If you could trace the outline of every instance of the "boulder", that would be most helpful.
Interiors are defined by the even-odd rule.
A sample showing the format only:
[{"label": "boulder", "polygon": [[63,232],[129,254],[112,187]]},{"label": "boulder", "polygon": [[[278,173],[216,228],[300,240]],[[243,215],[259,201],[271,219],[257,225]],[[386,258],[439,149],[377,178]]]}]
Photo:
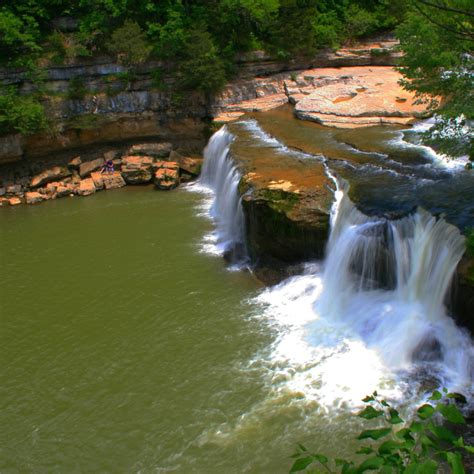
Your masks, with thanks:
[{"label": "boulder", "polygon": [[199,158],[192,158],[183,156],[176,152],[172,151],[169,156],[169,160],[178,163],[180,168],[185,172],[195,176],[199,175],[201,171],[203,160]]},{"label": "boulder", "polygon": [[69,183],[59,183],[58,187],[56,189],[56,197],[64,197],[69,195],[74,194],[76,188],[73,184]]},{"label": "boulder", "polygon": [[38,203],[44,200],[44,195],[38,192],[28,192],[26,193],[25,194],[25,200],[27,204],[33,204]]},{"label": "boulder", "polygon": [[0,190],[0,196],[5,196],[6,192],[6,188],[5,187],[1,187]]},{"label": "boulder", "polygon": [[128,151],[128,155],[143,155],[150,156],[158,158],[165,158],[169,156],[172,150],[172,143],[145,143],[143,144],[137,144],[130,147]]},{"label": "boulder", "polygon": [[80,166],[82,163],[82,161],[80,157],[75,157],[69,161],[68,165],[67,165],[69,169],[79,170]]},{"label": "boulder", "polygon": [[149,156],[127,156],[123,158],[121,172],[126,183],[131,184],[145,184],[150,182],[153,176],[152,172],[153,158]]},{"label": "boulder", "polygon": [[154,171],[163,168],[171,169],[175,170],[179,170],[179,165],[177,162],[169,161],[158,161],[154,163],[153,163],[152,167]]},{"label": "boulder", "polygon": [[93,180],[96,190],[100,190],[104,189],[104,181],[103,177],[105,174],[106,173],[103,174],[97,171],[91,173],[91,179]]},{"label": "boulder", "polygon": [[96,192],[96,190],[93,179],[92,178],[89,178],[82,180],[79,185],[79,188],[77,193],[82,196],[87,196],[92,194]]},{"label": "boulder", "polygon": [[102,157],[91,161],[86,162],[81,164],[79,168],[79,174],[81,178],[87,177],[89,175],[93,172],[97,170],[102,168],[104,164],[104,160]]},{"label": "boulder", "polygon": [[105,161],[112,160],[112,161],[120,158],[121,153],[117,150],[110,150],[106,152],[105,152],[103,156]]},{"label": "boulder", "polygon": [[163,190],[170,190],[175,188],[180,184],[179,170],[165,167],[156,170],[155,172],[154,183],[157,188]]},{"label": "boulder", "polygon": [[30,184],[31,188],[37,188],[42,186],[50,182],[58,181],[71,175],[71,171],[67,168],[62,166],[55,166],[54,168],[48,169],[37,175],[32,178]]},{"label": "boulder", "polygon": [[9,204],[8,199],[3,197],[0,197],[0,207],[3,206],[5,206]]},{"label": "boulder", "polygon": [[104,186],[106,190],[120,188],[126,185],[126,184],[120,172],[116,171],[117,172],[109,173],[104,173],[102,176]]},{"label": "boulder", "polygon": [[21,200],[17,197],[13,197],[8,199],[8,202],[10,206],[15,206],[21,204]]},{"label": "boulder", "polygon": [[11,185],[6,188],[6,193],[12,195],[17,195],[21,193],[22,191],[22,186],[18,184],[14,184],[16,185]]}]

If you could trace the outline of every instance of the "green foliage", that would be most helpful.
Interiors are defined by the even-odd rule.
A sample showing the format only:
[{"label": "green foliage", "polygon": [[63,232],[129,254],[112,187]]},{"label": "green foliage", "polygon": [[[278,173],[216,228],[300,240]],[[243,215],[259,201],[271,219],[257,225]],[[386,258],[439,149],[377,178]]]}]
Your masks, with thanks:
[{"label": "green foliage", "polygon": [[152,48],[140,26],[135,22],[127,19],[122,26],[118,28],[113,32],[106,48],[112,53],[116,54],[119,61],[127,66],[137,65],[143,63],[150,55]]},{"label": "green foliage", "polygon": [[179,84],[182,89],[188,91],[192,91],[197,90],[208,94],[217,91],[225,84],[226,76],[224,61],[219,56],[218,51],[214,43],[210,34],[206,31],[197,29],[189,32],[189,41],[185,50],[183,59],[179,68]]},{"label": "green foliage", "polygon": [[88,92],[84,82],[83,78],[79,76],[75,76],[69,81],[68,86],[67,97],[72,100],[81,100],[85,97]]},{"label": "green foliage", "polygon": [[459,140],[458,132],[451,133],[456,120],[474,119],[474,93],[473,80],[474,60],[472,54],[472,47],[474,39],[474,17],[466,0],[440,0],[436,2],[423,2],[419,0],[412,0],[410,9],[404,22],[398,27],[397,32],[404,54],[400,70],[404,77],[402,84],[407,90],[414,91],[419,101],[426,103],[443,118],[426,138],[446,152],[456,154],[470,152],[469,138]]},{"label": "green foliage", "polygon": [[357,453],[364,457],[361,463],[340,459],[330,460],[324,455],[311,453],[304,445],[299,445],[293,457],[295,460],[289,473],[300,472],[310,468],[320,467],[330,473],[359,474],[369,470],[377,470],[382,473],[427,474],[440,472],[440,467],[448,465],[452,474],[464,474],[462,454],[474,452],[474,447],[465,445],[463,437],[453,433],[444,423],[465,424],[465,419],[455,404],[456,400],[466,402],[461,394],[448,393],[444,388],[443,393],[434,391],[428,403],[420,407],[417,411],[415,420],[408,424],[400,417],[399,413],[384,400],[380,399],[376,392],[362,400],[368,405],[357,415],[365,420],[376,420],[386,426],[365,430],[358,436],[358,440],[371,440],[379,442],[361,446]]},{"label": "green foliage", "polygon": [[0,92],[0,135],[11,133],[21,133],[27,135],[47,128],[47,121],[44,109],[41,103],[33,96],[20,96],[14,88],[6,88]]}]

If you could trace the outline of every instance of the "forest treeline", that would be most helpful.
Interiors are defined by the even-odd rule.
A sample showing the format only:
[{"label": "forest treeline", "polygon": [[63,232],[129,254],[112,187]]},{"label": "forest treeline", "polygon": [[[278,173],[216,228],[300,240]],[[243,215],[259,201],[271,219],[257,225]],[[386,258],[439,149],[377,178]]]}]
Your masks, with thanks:
[{"label": "forest treeline", "polygon": [[[396,31],[405,54],[401,71],[405,78],[405,87],[417,92],[420,100],[428,100],[443,117],[438,132],[432,138],[459,152],[466,149],[465,121],[473,118],[473,0],[61,0],[4,0],[0,7],[0,66],[26,69],[30,79],[37,82],[39,92],[45,64],[66,64],[78,58],[104,53],[112,55],[131,71],[137,65],[151,58],[165,60],[173,65],[175,87],[181,91],[200,91],[205,94],[217,92],[236,72],[235,56],[239,53],[262,49],[283,60],[297,56],[310,57],[321,48],[335,48],[344,43],[385,31]],[[15,130],[24,133],[44,127],[46,123],[38,97],[18,97],[16,89],[3,87],[0,93],[0,134]],[[432,96],[445,98],[432,100]]]}]

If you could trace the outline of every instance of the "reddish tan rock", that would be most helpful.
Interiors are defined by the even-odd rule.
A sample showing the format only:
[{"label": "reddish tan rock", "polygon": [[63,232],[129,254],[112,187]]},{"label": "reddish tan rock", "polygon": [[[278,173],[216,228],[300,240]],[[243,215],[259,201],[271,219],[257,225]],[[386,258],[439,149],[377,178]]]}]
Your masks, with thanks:
[{"label": "reddish tan rock", "polygon": [[127,156],[122,159],[122,164],[121,173],[126,183],[131,184],[144,184],[148,183],[152,180],[153,176],[152,166],[154,161],[152,157],[148,156]]},{"label": "reddish tan rock", "polygon": [[400,73],[391,67],[351,67],[353,68],[323,69],[315,69],[302,72],[296,79],[296,84],[291,87],[287,86],[290,101],[295,104],[295,114],[299,119],[314,121],[324,125],[342,128],[351,128],[384,124],[396,124],[405,125],[412,122],[426,114],[426,105],[420,104],[415,104],[415,98],[413,94],[402,89],[399,83],[401,77]]},{"label": "reddish tan rock", "polygon": [[178,163],[181,170],[192,175],[196,176],[200,174],[203,160],[199,158],[193,158],[184,156],[174,151],[172,151],[169,157],[170,160]]},{"label": "reddish tan rock", "polygon": [[56,189],[56,197],[63,197],[68,196],[72,194],[74,194],[76,187],[71,183],[59,183]]},{"label": "reddish tan rock", "polygon": [[120,172],[116,171],[117,172],[109,173],[104,173],[102,176],[103,181],[105,189],[107,190],[120,188],[126,185],[126,184]]},{"label": "reddish tan rock", "polygon": [[154,179],[154,183],[157,188],[163,190],[170,190],[176,188],[180,184],[179,169],[172,169],[163,167],[156,170]]},{"label": "reddish tan rock", "polygon": [[79,168],[79,174],[81,178],[83,178],[89,175],[93,172],[102,168],[104,164],[104,160],[102,157],[91,161],[86,162],[81,164]]},{"label": "reddish tan rock", "polygon": [[12,198],[7,199],[9,205],[12,206],[20,205],[21,203],[21,202],[20,198],[16,197],[12,197]]},{"label": "reddish tan rock", "polygon": [[26,204],[35,204],[40,202],[44,200],[44,195],[38,192],[28,192],[26,193],[25,194],[25,200]]},{"label": "reddish tan rock", "polygon": [[68,168],[61,166],[57,166],[50,169],[46,170],[39,174],[35,176],[31,179],[30,186],[33,188],[37,188],[43,186],[48,183],[60,180],[69,176],[71,176],[71,172]]},{"label": "reddish tan rock", "polygon": [[179,170],[179,165],[177,162],[169,161],[158,161],[152,164],[152,166],[154,171],[161,168],[165,168],[170,169]]},{"label": "reddish tan rock", "polygon": [[91,179],[93,180],[95,187],[97,191],[100,190],[104,189],[104,183],[103,174],[97,171],[91,173]]},{"label": "reddish tan rock", "polygon": [[91,177],[86,179],[82,180],[79,185],[79,189],[77,191],[78,194],[82,196],[87,196],[92,194],[96,192],[96,189],[93,181]]},{"label": "reddish tan rock", "polygon": [[69,162],[67,166],[68,166],[68,168],[76,170],[79,170],[80,166],[82,163],[82,161],[80,157],[73,157]]}]

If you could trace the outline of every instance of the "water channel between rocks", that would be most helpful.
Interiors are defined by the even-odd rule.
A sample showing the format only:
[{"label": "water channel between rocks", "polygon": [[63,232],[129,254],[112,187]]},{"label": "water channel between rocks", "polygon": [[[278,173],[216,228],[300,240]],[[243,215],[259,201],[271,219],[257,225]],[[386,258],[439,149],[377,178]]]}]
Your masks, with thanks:
[{"label": "water channel between rocks", "polygon": [[[6,209],[0,214],[1,228],[2,303],[1,440],[4,451],[0,460],[0,472],[195,472],[200,473],[287,472],[295,444],[300,441],[326,454],[343,457],[353,452],[360,421],[352,415],[365,395],[377,389],[409,410],[419,402],[436,377],[456,387],[472,388],[472,345],[469,337],[455,328],[441,311],[433,325],[451,332],[451,343],[456,345],[456,359],[441,362],[423,359],[413,372],[404,360],[391,360],[407,327],[418,322],[424,328],[424,314],[412,299],[404,309],[411,311],[404,327],[396,328],[384,347],[394,346],[388,354],[366,337],[370,320],[359,326],[321,316],[330,303],[324,299],[324,285],[338,284],[325,273],[320,261],[308,263],[305,274],[265,291],[246,269],[227,268],[221,258],[209,214],[211,196],[197,185],[167,193],[154,192],[150,187],[129,187],[80,199],[63,199],[36,206]],[[386,130],[347,133],[338,145],[333,134],[320,133],[319,140],[306,140],[305,152],[317,154],[336,148],[339,158],[333,169],[347,179],[354,170],[340,159],[344,153],[366,160],[364,145]],[[358,296],[360,305],[386,306],[393,302],[380,290],[371,302],[360,290],[350,287],[344,297]],[[353,193],[371,211],[380,191],[361,193],[364,179],[354,179]],[[473,207],[454,212],[444,201],[438,204],[451,220],[468,226]],[[422,179],[436,181],[445,186],[446,169],[421,169]],[[280,112],[259,119],[268,133],[276,133]],[[301,148],[302,135],[292,134],[284,143]],[[370,164],[388,147],[382,143],[363,164]],[[427,159],[411,152],[409,166],[423,165]],[[385,211],[397,211],[393,194],[383,201]],[[413,228],[431,226],[428,213]],[[358,217],[356,223],[374,227],[374,220]],[[355,214],[349,204],[337,218]],[[264,130],[251,121],[245,125],[257,133]],[[452,364],[453,375],[435,365]],[[400,198],[413,184],[396,188]],[[432,192],[423,194],[424,203],[434,202]],[[224,188],[229,189],[236,183],[234,174]],[[459,238],[447,230],[455,248]],[[226,242],[233,237],[218,227]],[[292,122],[280,134],[300,125]],[[356,298],[350,308],[357,310]]]}]

